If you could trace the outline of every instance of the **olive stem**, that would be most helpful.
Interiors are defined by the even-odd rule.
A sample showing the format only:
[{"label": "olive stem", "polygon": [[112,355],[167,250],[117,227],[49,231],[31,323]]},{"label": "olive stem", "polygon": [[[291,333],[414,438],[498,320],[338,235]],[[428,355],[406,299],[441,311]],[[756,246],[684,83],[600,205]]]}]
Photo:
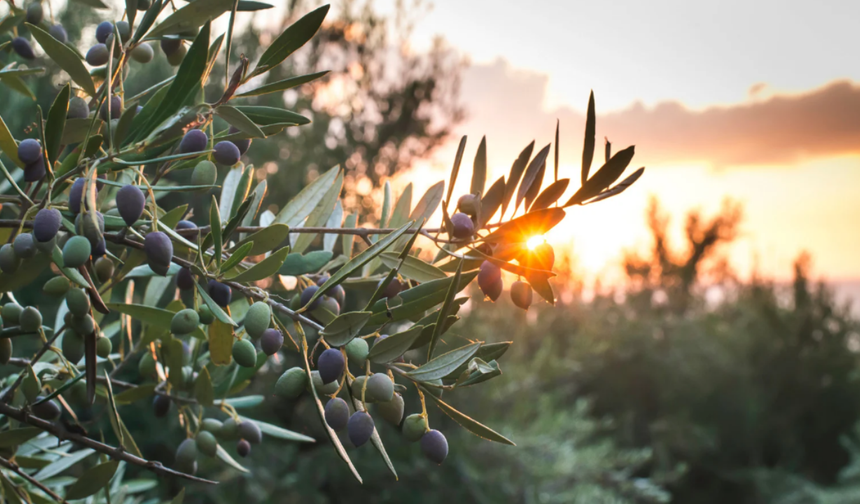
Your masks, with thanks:
[{"label": "olive stem", "polygon": [[14,472],[33,485],[39,488],[57,502],[62,503],[68,502],[37,480],[25,472],[16,464],[0,456],[0,465]]}]

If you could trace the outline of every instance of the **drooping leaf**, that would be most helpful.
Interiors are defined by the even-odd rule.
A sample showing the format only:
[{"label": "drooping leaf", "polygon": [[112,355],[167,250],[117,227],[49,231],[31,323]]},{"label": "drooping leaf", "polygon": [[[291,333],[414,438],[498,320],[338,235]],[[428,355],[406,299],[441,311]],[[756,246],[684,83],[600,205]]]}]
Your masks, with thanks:
[{"label": "drooping leaf", "polygon": [[268,71],[277,66],[314,36],[321,26],[330,6],[324,5],[305,15],[285,30],[263,53],[254,71],[249,74],[253,77]]},{"label": "drooping leaf", "polygon": [[215,113],[229,124],[235,127],[252,138],[265,138],[265,134],[256,124],[237,108],[227,105],[221,105],[215,109]]},{"label": "drooping leaf", "polygon": [[318,271],[321,268],[331,260],[333,254],[328,251],[313,251],[306,254],[291,253],[287,256],[279,270],[279,274],[297,276]]},{"label": "drooping leaf", "polygon": [[149,32],[148,36],[151,38],[195,30],[206,23],[213,20],[232,9],[233,5],[233,0],[197,0],[188,3],[171,14]]},{"label": "drooping leaf", "polygon": [[119,441],[119,446],[124,446],[123,432],[120,427],[120,423],[121,419],[118,412],[116,403],[113,395],[112,386],[107,370],[103,370],[105,379],[105,389],[107,393],[108,403],[110,410],[109,417],[110,423],[115,435]]},{"label": "drooping leaf", "polygon": [[[433,265],[429,264],[414,256],[406,256],[398,272],[408,278],[422,283],[428,281],[448,277],[443,271]],[[389,268],[396,268],[400,263],[400,254],[395,252],[384,252],[379,257],[382,263]]]},{"label": "drooping leaf", "polygon": [[435,348],[442,334],[444,323],[452,305],[459,290],[459,284],[462,274],[462,262],[461,260],[449,286],[442,306],[439,311],[435,326],[429,343],[428,356],[428,360],[432,359]]},{"label": "drooping leaf", "polygon": [[91,96],[96,96],[96,89],[89,72],[84,65],[79,55],[68,46],[62,43],[40,27],[25,22],[25,24],[33,36],[39,43],[48,56],[62,68],[71,78],[76,83]]},{"label": "drooping leaf", "polygon": [[81,499],[94,494],[108,485],[110,481],[117,469],[119,462],[112,460],[93,467],[84,472],[79,479],[66,490],[66,499],[70,500]]},{"label": "drooping leaf", "polygon": [[201,405],[205,406],[211,406],[214,401],[214,393],[211,378],[208,369],[204,367],[200,371],[194,385],[194,396]]},{"label": "drooping leaf", "polygon": [[258,281],[273,275],[280,269],[290,251],[289,247],[285,247],[273,253],[268,257],[264,259],[247,270],[240,273],[234,276],[225,277],[229,280],[241,283],[252,282]]},{"label": "drooping leaf", "polygon": [[432,394],[425,387],[425,396],[433,400],[442,411],[468,431],[482,438],[492,441],[513,446],[516,446],[514,442],[505,437],[474,419],[460,412]]},{"label": "drooping leaf", "polygon": [[430,381],[442,378],[458,368],[462,364],[470,359],[481,345],[481,342],[472,343],[435,357],[419,367],[407,373],[411,378],[420,381]]},{"label": "drooping leaf", "polygon": [[340,167],[334,167],[327,171],[300,191],[277,215],[275,219],[275,223],[279,223],[286,224],[291,227],[295,227],[302,223],[324,197],[327,191],[334,183],[340,172]]},{"label": "drooping leaf", "polygon": [[45,127],[45,146],[50,166],[57,158],[62,142],[71,90],[70,85],[66,84],[60,91],[54,101],[49,111],[47,121]]},{"label": "drooping leaf", "polygon": [[595,131],[596,127],[595,106],[593,89],[590,94],[587,111],[582,158],[581,181],[582,187],[586,184],[593,159],[595,144]]},{"label": "drooping leaf", "polygon": [[504,198],[502,204],[502,214],[505,213],[511,200],[517,189],[524,171],[529,163],[534,146],[534,140],[521,151],[521,152],[513,163],[507,179]]},{"label": "drooping leaf", "polygon": [[2,117],[0,117],[0,149],[5,154],[20,168],[24,168],[24,163],[18,158],[17,151],[18,144],[15,139]]},{"label": "drooping leaf", "polygon": [[371,362],[381,364],[390,362],[398,358],[411,348],[416,339],[420,336],[424,326],[419,325],[415,325],[406,330],[392,335],[384,339],[375,343],[368,354],[368,358]]},{"label": "drooping leaf", "polygon": [[340,284],[348,276],[362,267],[368,262],[386,250],[391,245],[402,235],[408,231],[408,228],[414,223],[410,222],[395,231],[387,235],[378,242],[369,247],[354,257],[330,277],[314,294],[308,302],[310,304],[334,286]]},{"label": "drooping leaf", "polygon": [[250,471],[246,468],[237,462],[219,443],[216,449],[216,456],[221,460],[231,467],[243,473],[249,473]]},{"label": "drooping leaf", "polygon": [[330,72],[327,70],[310,74],[292,77],[276,82],[263,85],[252,90],[237,94],[236,97],[248,97],[259,96],[271,93],[284,91],[318,79]]},{"label": "drooping leaf", "polygon": [[641,167],[632,174],[611,188],[602,192],[597,196],[589,200],[586,204],[594,203],[617,195],[623,192],[640,178],[646,168]]},{"label": "drooping leaf", "polygon": [[43,431],[36,427],[21,427],[0,432],[0,448],[7,448],[17,446],[24,443],[42,433]]},{"label": "drooping leaf", "polygon": [[[400,293],[402,303],[391,307],[390,312],[393,321],[403,320],[422,314],[427,310],[443,302],[450,285],[454,278],[451,276],[446,278],[426,282]],[[372,326],[380,325],[389,321],[388,310],[384,300],[379,300],[372,307],[373,316],[368,324]],[[458,287],[458,291],[464,289],[477,275],[477,270],[462,274]]]},{"label": "drooping leaf", "polygon": [[278,426],[258,420],[247,418],[249,417],[239,417],[243,420],[249,420],[257,424],[262,432],[267,435],[281,439],[292,441],[312,443],[317,442],[314,438],[282,428]]},{"label": "drooping leaf", "polygon": [[216,365],[229,365],[232,359],[233,331],[231,325],[216,319],[208,328],[210,360]]},{"label": "drooping leaf", "polygon": [[276,223],[268,226],[248,236],[237,243],[237,247],[244,245],[247,243],[254,243],[248,254],[250,256],[259,255],[272,250],[282,244],[289,234],[290,227],[285,224],[281,224]]},{"label": "drooping leaf", "polygon": [[355,338],[371,317],[371,312],[360,311],[358,312],[350,312],[339,315],[324,328],[320,333],[331,346],[340,347],[345,345]]}]

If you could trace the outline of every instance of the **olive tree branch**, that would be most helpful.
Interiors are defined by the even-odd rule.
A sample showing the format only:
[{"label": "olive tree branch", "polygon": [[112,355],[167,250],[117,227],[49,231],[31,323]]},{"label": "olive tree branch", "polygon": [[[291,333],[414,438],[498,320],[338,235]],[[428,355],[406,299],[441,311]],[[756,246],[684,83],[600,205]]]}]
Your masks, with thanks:
[{"label": "olive tree branch", "polygon": [[66,503],[67,501],[61,497],[37,480],[25,472],[16,464],[0,456],[0,465],[14,472],[33,485],[37,487],[59,503]]},{"label": "olive tree branch", "polygon": [[20,422],[40,429],[53,435],[61,440],[69,440],[85,447],[90,448],[115,460],[123,461],[146,469],[160,476],[173,476],[191,481],[210,484],[218,484],[218,482],[183,473],[163,466],[160,462],[147,460],[125,451],[121,448],[108,445],[84,436],[66,431],[58,425],[31,415],[24,410],[16,408],[4,403],[0,403],[0,413]]}]

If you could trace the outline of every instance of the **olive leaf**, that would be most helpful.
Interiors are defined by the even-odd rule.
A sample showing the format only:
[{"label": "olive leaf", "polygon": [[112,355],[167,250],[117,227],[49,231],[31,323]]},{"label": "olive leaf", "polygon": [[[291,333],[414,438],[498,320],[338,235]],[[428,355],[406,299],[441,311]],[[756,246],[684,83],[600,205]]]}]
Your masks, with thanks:
[{"label": "olive leaf", "polygon": [[317,271],[328,263],[331,259],[333,254],[329,251],[313,251],[305,254],[295,253],[290,253],[284,261],[279,271],[279,275],[288,275],[297,276]]},{"label": "olive leaf", "polygon": [[288,237],[290,228],[288,225],[275,223],[268,226],[254,233],[239,241],[236,246],[239,247],[252,242],[253,246],[247,255],[252,256],[259,255],[272,250],[282,243]]},{"label": "olive leaf", "polygon": [[68,46],[60,42],[47,32],[38,26],[33,25],[29,23],[25,23],[31,34],[39,43],[45,51],[47,55],[63,69],[71,78],[76,83],[91,96],[95,97],[96,93],[96,89],[89,72],[86,68],[79,55]]},{"label": "olive leaf", "polygon": [[321,175],[315,180],[302,189],[295,197],[291,199],[277,215],[274,222],[279,223],[286,224],[291,227],[295,227],[302,223],[309,214],[313,211],[340,174],[340,167],[335,167],[330,169]]},{"label": "olive leaf", "polygon": [[584,186],[587,182],[590,169],[592,164],[595,146],[595,131],[596,127],[595,104],[593,89],[590,93],[587,110],[586,124],[584,136],[584,141],[582,157],[581,184]]},{"label": "olive leaf", "polygon": [[232,359],[233,331],[231,324],[226,323],[216,319],[208,328],[208,335],[210,360],[216,365],[229,365]]},{"label": "olive leaf", "polygon": [[[109,310],[115,311],[127,315],[144,323],[164,329],[169,330],[175,312],[167,309],[138,304],[112,303],[105,303]],[[206,339],[203,331],[198,327],[191,335],[200,339]],[[159,297],[162,294],[158,293]]]},{"label": "olive leaf", "polygon": [[277,66],[314,36],[319,29],[331,6],[325,5],[312,11],[301,18],[285,30],[263,53],[255,69],[251,72],[250,77],[256,76],[268,71]]},{"label": "olive leaf", "polygon": [[[373,316],[367,324],[375,326],[391,321],[403,320],[422,314],[427,310],[444,301],[448,290],[454,278],[452,276],[441,279],[429,281],[407,290],[402,291],[399,295],[403,303],[390,308],[391,319],[389,319],[388,310],[384,300],[377,301],[372,308]],[[478,275],[477,270],[462,274],[458,287],[458,292],[463,289]]]},{"label": "olive leaf", "polygon": [[439,311],[434,329],[429,343],[428,356],[428,360],[432,359],[435,348],[442,334],[443,329],[445,325],[444,323],[459,289],[459,285],[462,274],[462,262],[461,260],[449,286],[442,306]]},{"label": "olive leaf", "polygon": [[211,21],[232,9],[233,5],[233,0],[195,0],[178,9],[160,23],[152,30],[148,34],[149,38],[159,37],[163,35],[175,34],[188,31],[194,31],[205,23]]},{"label": "olive leaf", "polygon": [[528,208],[532,211],[547,208],[558,200],[563,195],[569,184],[569,179],[562,179],[556,181],[546,188],[534,201]]},{"label": "olive leaf", "polygon": [[263,85],[251,90],[237,94],[236,97],[250,97],[263,95],[287,90],[317,79],[329,73],[327,70],[310,74],[292,77],[279,81]]},{"label": "olive leaf", "polygon": [[442,378],[450,373],[472,357],[481,345],[480,341],[459,348],[438,356],[430,360],[426,363],[414,370],[407,372],[406,375],[415,380],[420,381],[430,381]]},{"label": "olive leaf", "polygon": [[324,328],[320,333],[331,346],[338,347],[344,346],[357,336],[357,335],[366,324],[372,315],[370,312],[362,311],[357,312],[350,312],[339,315]]},{"label": "olive leaf", "polygon": [[450,175],[447,193],[445,201],[450,204],[453,191],[458,175],[467,140],[467,136],[464,135],[460,140],[452,169]]},{"label": "olive leaf", "polygon": [[110,481],[117,469],[119,461],[110,461],[95,466],[89,469],[82,474],[79,479],[68,488],[65,496],[67,500],[83,499],[94,494],[109,484]]},{"label": "olive leaf", "polygon": [[375,343],[368,354],[368,358],[371,362],[381,364],[390,362],[398,358],[411,348],[416,339],[420,336],[424,326],[419,325],[415,325],[406,330],[392,335],[384,339]]},{"label": "olive leaf", "polygon": [[425,392],[425,396],[433,400],[442,411],[460,425],[470,432],[482,438],[492,441],[513,446],[517,446],[514,442],[490,428],[484,425],[470,417],[460,412],[437,397],[427,388],[422,386],[422,388]]},{"label": "olive leaf", "polygon": [[241,420],[250,420],[257,424],[262,432],[267,435],[281,439],[292,441],[312,443],[317,442],[314,438],[298,433],[283,428],[272,424],[246,417],[240,416]]},{"label": "olive leaf", "polygon": [[531,156],[535,144],[534,140],[525,147],[514,161],[512,165],[507,179],[504,198],[502,204],[502,214],[504,215],[512,198],[516,191]]},{"label": "olive leaf", "polygon": [[[206,291],[205,287],[199,284],[195,284],[197,288],[198,293],[203,299],[206,304],[213,313],[217,319],[225,324],[232,326],[238,326],[234,320],[212,299]],[[211,330],[210,335],[211,337]]]},{"label": "olive leaf", "polygon": [[65,129],[66,118],[71,90],[70,84],[68,84],[61,89],[49,110],[48,117],[45,127],[45,149],[47,153],[48,165],[52,165],[57,159],[63,138],[63,133]]},{"label": "olive leaf", "polygon": [[42,433],[43,431],[36,427],[24,427],[0,432],[0,448],[7,448],[17,446],[24,443]]},{"label": "olive leaf", "polygon": [[273,275],[279,271],[290,251],[290,247],[283,247],[247,270],[240,273],[234,276],[227,276],[226,279],[235,282],[242,283],[258,281]]},{"label": "olive leaf", "polygon": [[[399,273],[408,278],[422,283],[441,278],[445,278],[448,276],[443,271],[436,267],[423,261],[415,256],[407,255],[403,260],[402,264],[399,268]],[[396,252],[383,252],[379,257],[381,261],[386,267],[393,268],[397,267],[400,263],[400,254]]]},{"label": "olive leaf", "polygon": [[483,136],[476,153],[473,165],[473,171],[470,188],[470,193],[476,195],[482,195],[484,192],[484,188],[486,180],[487,164],[487,157],[486,136]]}]

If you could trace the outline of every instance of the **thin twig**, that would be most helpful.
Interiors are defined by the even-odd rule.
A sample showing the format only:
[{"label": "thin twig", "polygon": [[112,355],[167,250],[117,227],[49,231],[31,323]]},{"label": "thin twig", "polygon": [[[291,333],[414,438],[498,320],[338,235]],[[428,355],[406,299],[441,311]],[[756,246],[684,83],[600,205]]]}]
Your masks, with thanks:
[{"label": "thin twig", "polygon": [[0,403],[0,413],[20,422],[36,427],[62,440],[69,440],[83,446],[104,454],[113,459],[126,462],[149,470],[160,476],[173,476],[196,482],[211,484],[218,484],[218,482],[201,478],[165,467],[159,461],[150,461],[134,455],[125,451],[120,447],[114,447],[81,435],[66,431],[58,425],[34,416],[21,409],[16,408],[4,403]]},{"label": "thin twig", "polygon": [[61,497],[37,480],[25,472],[16,464],[0,456],[0,465],[14,472],[32,484],[40,489],[56,501],[65,504],[67,501]]},{"label": "thin twig", "polygon": [[[65,326],[62,327],[54,333],[50,339],[48,339],[42,347],[31,360],[32,363],[37,363],[41,358],[51,347],[59,335],[65,330]],[[0,402],[8,402],[25,377],[25,372],[20,373],[16,382],[7,389],[0,398]]]}]

